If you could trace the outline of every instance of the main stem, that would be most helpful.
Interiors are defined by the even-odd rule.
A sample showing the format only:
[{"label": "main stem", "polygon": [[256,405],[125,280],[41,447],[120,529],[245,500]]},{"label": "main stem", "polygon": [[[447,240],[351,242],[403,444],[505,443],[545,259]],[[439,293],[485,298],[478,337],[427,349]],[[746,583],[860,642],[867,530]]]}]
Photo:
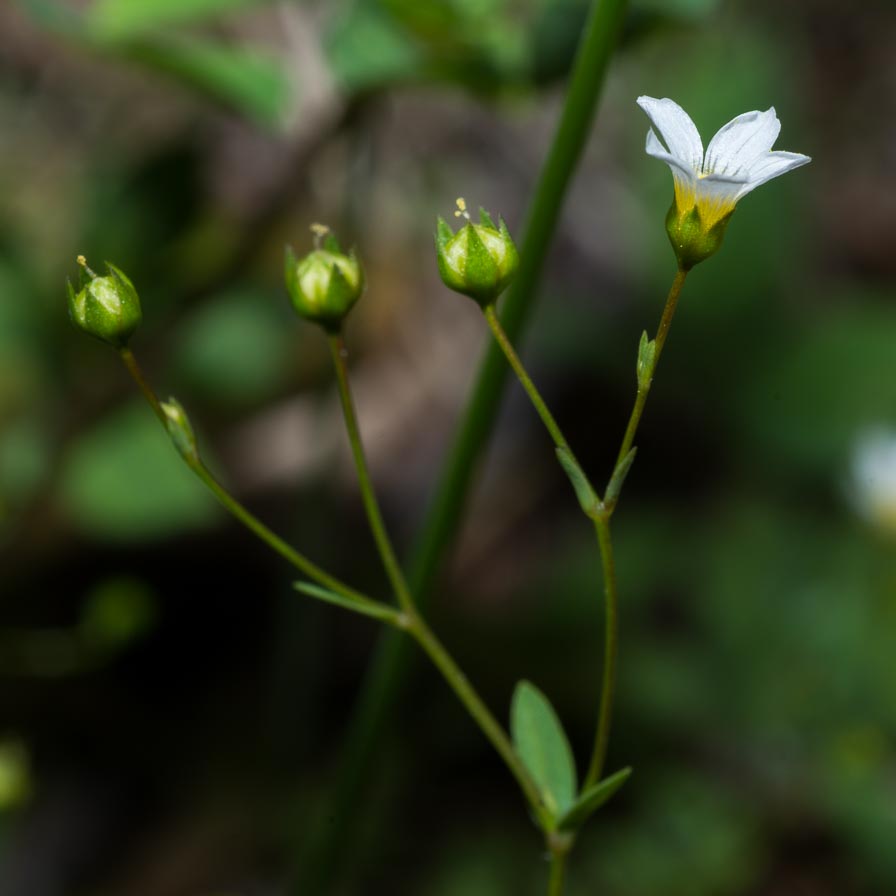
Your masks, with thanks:
[{"label": "main stem", "polygon": [[551,854],[550,874],[548,892],[548,896],[562,896],[564,889],[566,873],[566,866],[568,853],[565,851],[556,851]]},{"label": "main stem", "polygon": [[346,361],[347,353],[341,331],[328,335],[346,427],[356,468],[363,502],[374,539],[396,596],[407,618],[407,631],[415,639],[437,668],[515,777],[533,811],[541,816],[542,802],[537,788],[518,756],[503,728],[485,704],[457,664],[429,627],[417,609],[392,545],[381,514],[367,463],[350,386]]},{"label": "main stem", "polygon": [[611,538],[609,517],[599,517],[595,523],[603,573],[605,608],[605,630],[603,675],[598,719],[592,756],[583,786],[585,790],[599,781],[602,774],[608,747],[615,690],[618,643],[618,595],[614,557]]}]

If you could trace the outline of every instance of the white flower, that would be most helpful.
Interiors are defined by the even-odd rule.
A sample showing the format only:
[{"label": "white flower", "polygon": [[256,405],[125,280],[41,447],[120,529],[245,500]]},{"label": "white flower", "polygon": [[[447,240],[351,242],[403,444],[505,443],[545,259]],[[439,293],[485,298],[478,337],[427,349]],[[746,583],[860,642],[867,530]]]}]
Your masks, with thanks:
[{"label": "white flower", "polygon": [[857,439],[852,465],[852,482],[851,493],[857,509],[866,520],[883,529],[896,533],[896,430],[879,427],[868,430]]},{"label": "white flower", "polygon": [[807,155],[782,151],[770,151],[782,127],[773,107],[764,112],[754,111],[741,114],[722,127],[711,140],[705,152],[697,128],[686,112],[672,100],[640,96],[637,101],[654,125],[647,134],[646,153],[668,163],[673,175],[676,201],[680,216],[696,207],[706,231],[731,212],[740,198],[767,181],[811,161]]}]

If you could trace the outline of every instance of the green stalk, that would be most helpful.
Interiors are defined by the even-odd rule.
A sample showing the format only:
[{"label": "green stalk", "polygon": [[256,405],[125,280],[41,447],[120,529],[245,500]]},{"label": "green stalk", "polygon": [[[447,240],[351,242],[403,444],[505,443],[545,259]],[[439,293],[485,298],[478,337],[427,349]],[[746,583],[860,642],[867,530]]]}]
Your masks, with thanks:
[{"label": "green stalk", "polygon": [[[194,460],[182,456],[188,466],[232,515],[261,540],[303,574],[328,589],[349,599],[365,603],[378,603],[327,573],[302,554],[294,549],[265,525],[232,496],[215,478],[198,456]],[[120,353],[125,366],[146,399],[167,430],[167,419],[156,394],[145,378],[133,352],[125,347]]]},{"label": "green stalk", "polygon": [[[518,339],[530,315],[535,299],[542,269],[558,221],[566,193],[588,138],[611,54],[616,46],[628,0],[594,0],[576,55],[560,120],[531,201],[521,248],[520,270],[504,304],[503,321],[511,338]],[[446,460],[410,564],[409,583],[420,604],[427,602],[446,551],[458,529],[475,473],[476,464],[490,436],[506,379],[505,365],[498,347],[489,345],[454,442]],[[346,753],[338,777],[338,787],[330,811],[339,821],[327,827],[320,842],[313,844],[318,871],[311,873],[319,892],[331,885],[341,850],[351,849],[349,826],[355,815],[353,807],[371,764],[384,725],[402,687],[409,654],[398,633],[386,632],[381,636],[350,722]]]},{"label": "green stalk", "polygon": [[553,852],[551,856],[550,876],[548,890],[548,896],[562,896],[564,889],[566,873],[566,866],[568,853],[564,852]]},{"label": "green stalk", "polygon": [[616,680],[616,670],[618,646],[618,596],[614,556],[611,538],[609,517],[600,517],[594,521],[600,552],[604,583],[605,621],[604,664],[597,726],[593,751],[587,774],[582,786],[583,791],[600,781],[607,753]]},{"label": "green stalk", "polygon": [[505,731],[482,700],[460,668],[429,627],[416,608],[405,578],[397,559],[380,510],[367,463],[349,380],[346,360],[347,354],[342,333],[330,333],[328,340],[337,377],[338,389],[363,501],[369,524],[382,561],[406,620],[405,629],[418,643],[439,671],[515,777],[531,809],[538,815],[542,815],[542,803],[538,789],[513,747]]},{"label": "green stalk", "polygon": [[368,468],[348,377],[344,339],[341,332],[328,333],[328,342],[337,378],[338,389],[348,436],[359,482],[362,499],[370,528],[388,578],[401,608],[408,614],[414,609],[412,596],[397,558],[383,520]]},{"label": "green stalk", "polygon": [[643,387],[639,385],[635,402],[617,458],[617,467],[625,458],[631,449],[644,409],[654,374],[657,366],[675,313],[682,288],[687,276],[687,271],[678,270],[667,297],[664,309],[655,339],[656,349],[651,377],[647,381]]}]

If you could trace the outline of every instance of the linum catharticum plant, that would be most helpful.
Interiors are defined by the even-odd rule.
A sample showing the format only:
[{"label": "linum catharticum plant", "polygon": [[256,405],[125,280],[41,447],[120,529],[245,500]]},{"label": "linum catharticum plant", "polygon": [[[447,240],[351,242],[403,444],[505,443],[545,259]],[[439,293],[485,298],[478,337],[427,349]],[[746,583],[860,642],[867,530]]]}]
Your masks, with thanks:
[{"label": "linum catharticum plant", "polygon": [[456,232],[440,217],[435,238],[438,267],[445,285],[479,304],[487,324],[555,444],[558,461],[570,480],[582,510],[594,528],[602,565],[605,627],[602,685],[590,761],[580,782],[564,728],[546,696],[527,680],[519,682],[511,700],[509,733],[493,714],[422,616],[398,561],[380,511],[367,463],[350,386],[344,331],[347,316],[364,291],[364,272],[354,252],[346,253],[326,227],[314,224],[315,248],[301,260],[288,248],[285,261],[285,285],[296,312],[321,327],[328,342],[366,515],[393,592],[393,603],[373,598],[330,575],[281,539],[245,508],[215,479],[203,462],[187,413],[174,398],[162,403],[144,378],[128,342],[142,319],[137,291],[124,272],[110,264],[104,277],[93,272],[81,256],[78,287],[68,286],[69,312],[76,326],[113,346],[171,438],[182,459],[239,521],[301,572],[297,591],[391,625],[416,641],[443,676],[513,775],[551,856],[548,896],[563,893],[567,858],[583,825],[630,777],[628,766],[607,776],[605,770],[616,677],[618,595],[610,524],[636,453],[635,438],[685,279],[693,267],[717,252],[738,200],[762,183],[810,161],[807,156],[771,150],[781,128],[774,110],[741,114],[719,130],[705,151],[692,119],[672,100],[640,97],[638,103],[652,121],[645,151],[671,166],[675,193],[665,226],[679,264],[654,339],[642,333],[636,359],[636,398],[612,471],[602,491],[592,483],[517,354],[499,319],[496,302],[517,273],[518,250],[502,218],[496,223],[484,209],[475,224],[462,198],[454,214],[464,222]]}]

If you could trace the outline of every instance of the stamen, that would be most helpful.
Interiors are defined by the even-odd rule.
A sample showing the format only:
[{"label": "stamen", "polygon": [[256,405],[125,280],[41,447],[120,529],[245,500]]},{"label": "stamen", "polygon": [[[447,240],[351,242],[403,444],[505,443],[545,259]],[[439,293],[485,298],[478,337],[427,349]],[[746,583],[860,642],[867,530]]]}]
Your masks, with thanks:
[{"label": "stamen", "polygon": [[460,196],[456,201],[457,209],[455,212],[455,217],[463,217],[469,221],[471,220],[470,215],[467,209],[467,205],[465,199]]},{"label": "stamen", "polygon": [[315,222],[310,225],[310,229],[314,236],[315,248],[319,249],[323,238],[330,233],[330,228],[326,225]]},{"label": "stamen", "polygon": [[83,267],[88,274],[91,278],[96,279],[98,275],[88,266],[86,260],[85,256],[79,254],[76,259],[76,262],[82,267]]}]

